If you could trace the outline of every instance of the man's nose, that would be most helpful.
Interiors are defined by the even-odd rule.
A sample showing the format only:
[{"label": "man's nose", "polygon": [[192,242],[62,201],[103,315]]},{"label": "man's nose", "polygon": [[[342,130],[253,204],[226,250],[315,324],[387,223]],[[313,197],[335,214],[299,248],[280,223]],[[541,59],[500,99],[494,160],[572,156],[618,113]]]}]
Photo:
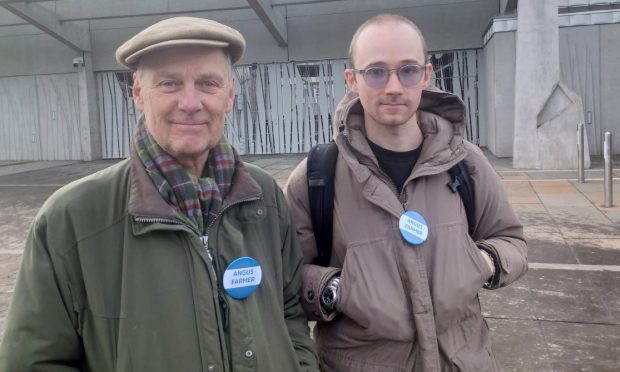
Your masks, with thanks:
[{"label": "man's nose", "polygon": [[385,88],[385,92],[389,94],[398,94],[402,93],[403,87],[398,77],[397,71],[392,71],[388,76],[388,80],[387,80]]},{"label": "man's nose", "polygon": [[190,86],[182,90],[181,95],[179,99],[178,108],[183,111],[188,112],[195,112],[201,110],[201,102],[199,92],[195,88]]}]

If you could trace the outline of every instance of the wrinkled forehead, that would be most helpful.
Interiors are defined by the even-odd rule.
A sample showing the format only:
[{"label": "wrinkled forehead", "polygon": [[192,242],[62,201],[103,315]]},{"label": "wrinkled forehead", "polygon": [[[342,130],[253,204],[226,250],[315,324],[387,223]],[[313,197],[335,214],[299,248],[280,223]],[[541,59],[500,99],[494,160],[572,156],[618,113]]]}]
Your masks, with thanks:
[{"label": "wrinkled forehead", "polygon": [[420,64],[424,64],[426,59],[422,40],[417,30],[407,24],[400,22],[386,22],[388,23],[374,24],[370,25],[361,31],[355,43],[353,50],[353,57],[357,68],[362,68],[372,64],[397,65],[403,62],[414,62]]},{"label": "wrinkled forehead", "polygon": [[180,65],[187,65],[193,63],[202,63],[208,66],[214,67],[221,66],[227,67],[231,64],[229,56],[220,48],[200,46],[180,46],[156,50],[141,57],[138,63],[138,69],[152,69]]}]

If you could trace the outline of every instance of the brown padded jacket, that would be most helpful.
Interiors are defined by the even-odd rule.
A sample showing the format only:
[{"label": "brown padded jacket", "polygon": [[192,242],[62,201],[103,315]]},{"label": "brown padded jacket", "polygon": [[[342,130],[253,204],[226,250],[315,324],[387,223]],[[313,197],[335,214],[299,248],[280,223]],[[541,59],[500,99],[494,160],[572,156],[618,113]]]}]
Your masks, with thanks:
[{"label": "brown padded jacket", "polygon": [[[335,121],[344,128],[334,135],[339,150],[335,182],[333,244],[330,268],[310,264],[317,253],[309,210],[305,159],[292,173],[284,190],[304,254],[303,305],[308,316],[316,321],[315,334],[322,370],[332,372],[412,372],[454,371],[481,372],[498,370],[491,350],[488,326],[482,316],[478,293],[492,273],[479,249],[481,245],[494,253],[500,267],[493,288],[503,287],[521,277],[527,270],[527,250],[522,227],[513,211],[497,175],[479,148],[463,139],[465,109],[462,101],[454,95],[436,90],[424,90],[417,116],[424,137],[420,157],[399,195],[389,178],[381,171],[364,135],[363,110],[356,94],[350,93],[339,103]],[[447,184],[451,179],[447,171],[464,158],[469,171],[475,195],[475,228],[472,239],[468,233],[468,223],[460,195],[451,191]],[[416,211],[423,215],[429,227],[428,238],[422,245],[413,246],[403,240],[399,231],[399,218],[406,209]],[[320,305],[319,297],[326,284],[333,275],[341,275],[336,313],[327,314]]]}]

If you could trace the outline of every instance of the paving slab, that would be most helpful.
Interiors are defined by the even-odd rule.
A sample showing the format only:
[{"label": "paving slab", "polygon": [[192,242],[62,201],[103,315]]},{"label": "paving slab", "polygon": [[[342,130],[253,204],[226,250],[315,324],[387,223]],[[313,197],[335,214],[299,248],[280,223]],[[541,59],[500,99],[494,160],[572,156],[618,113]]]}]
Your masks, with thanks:
[{"label": "paving slab", "polygon": [[575,264],[580,263],[572,245],[568,244],[560,232],[536,232],[526,231],[526,239],[528,247],[528,259],[530,262],[545,263],[552,263]]},{"label": "paving slab", "polygon": [[591,202],[578,190],[568,181],[547,181],[543,182],[533,182],[532,186],[540,199],[546,206],[575,207],[592,207]]},{"label": "paving slab", "polygon": [[[579,263],[589,265],[620,265],[620,237],[613,239],[566,239],[565,242],[573,251]],[[537,262],[544,262],[542,261],[534,261]]]},{"label": "paving slab", "polygon": [[550,362],[554,371],[563,372],[575,372],[579,371],[604,372],[620,371],[620,363],[618,359],[620,352],[620,326],[607,326],[592,324],[588,324],[553,322],[541,322],[542,333],[547,341],[547,348]]},{"label": "paving slab", "polygon": [[520,221],[524,228],[525,234],[538,233],[549,233],[560,232],[553,219],[548,212],[545,206],[542,204],[513,204],[512,206]]},{"label": "paving slab", "polygon": [[528,174],[523,172],[502,171],[504,172],[498,172],[499,176],[504,180],[529,180],[530,178]]},{"label": "paving slab", "polygon": [[[605,306],[607,306],[611,316],[613,324],[620,325],[620,272],[596,271],[589,272],[585,272],[585,274],[592,286],[591,288],[592,292],[598,295]],[[620,354],[617,355],[620,359]]]},{"label": "paving slab", "polygon": [[[602,213],[603,213],[614,223],[620,225],[620,211],[606,211],[605,209],[601,209]],[[616,202],[616,203],[620,203],[620,200]]]},{"label": "paving slab", "polygon": [[498,290],[480,292],[480,296],[485,316],[494,318],[540,320],[598,324],[619,324],[616,312],[611,307],[620,300],[620,294],[606,287],[597,291],[592,289],[598,284],[594,279],[617,284],[619,273],[606,271],[598,272],[596,276],[591,272],[585,271],[537,269],[530,269],[523,278],[509,286]]},{"label": "paving slab", "polygon": [[0,337],[2,337],[4,330],[4,321],[6,317],[17,275],[18,270],[21,262],[21,255],[5,255],[0,255]]},{"label": "paving slab", "polygon": [[517,180],[513,179],[509,181],[505,180],[502,183],[511,204],[540,204],[541,201],[529,181],[525,180]]},{"label": "paving slab", "polygon": [[522,372],[526,371],[547,372],[554,372],[553,366],[549,351],[547,349],[547,343],[542,331],[539,321],[504,319],[497,319],[487,318],[492,337],[493,347],[497,362],[503,372]]},{"label": "paving slab", "polygon": [[620,226],[612,221],[603,213],[593,207],[569,207],[547,206],[547,210],[562,233],[564,237],[578,239],[588,239],[615,238],[620,237]]},{"label": "paving slab", "polygon": [[34,217],[44,202],[60,186],[41,186],[37,187],[11,186],[4,186],[0,180],[0,193],[3,195],[0,198],[0,254],[8,252],[15,253],[21,253],[27,232]]},{"label": "paving slab", "polygon": [[[561,179],[578,180],[578,170],[541,170],[539,171],[528,171],[527,174],[531,180],[556,180]],[[604,171],[601,169],[586,169],[584,172],[584,178],[587,180],[600,179],[604,179]]]}]

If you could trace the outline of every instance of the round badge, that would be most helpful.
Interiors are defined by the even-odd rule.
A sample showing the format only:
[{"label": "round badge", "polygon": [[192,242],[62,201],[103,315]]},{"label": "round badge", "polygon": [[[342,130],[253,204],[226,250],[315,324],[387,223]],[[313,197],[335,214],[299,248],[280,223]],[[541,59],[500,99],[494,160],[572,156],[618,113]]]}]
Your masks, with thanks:
[{"label": "round badge", "polygon": [[426,222],[422,215],[414,211],[407,211],[402,214],[399,220],[399,229],[402,236],[408,243],[415,245],[420,245],[427,239],[428,233],[428,227]]},{"label": "round badge", "polygon": [[230,263],[230,264],[226,269],[223,276],[223,285],[228,295],[236,299],[243,299],[251,295],[259,286],[262,278],[262,271],[258,261],[250,257],[241,257]]}]

